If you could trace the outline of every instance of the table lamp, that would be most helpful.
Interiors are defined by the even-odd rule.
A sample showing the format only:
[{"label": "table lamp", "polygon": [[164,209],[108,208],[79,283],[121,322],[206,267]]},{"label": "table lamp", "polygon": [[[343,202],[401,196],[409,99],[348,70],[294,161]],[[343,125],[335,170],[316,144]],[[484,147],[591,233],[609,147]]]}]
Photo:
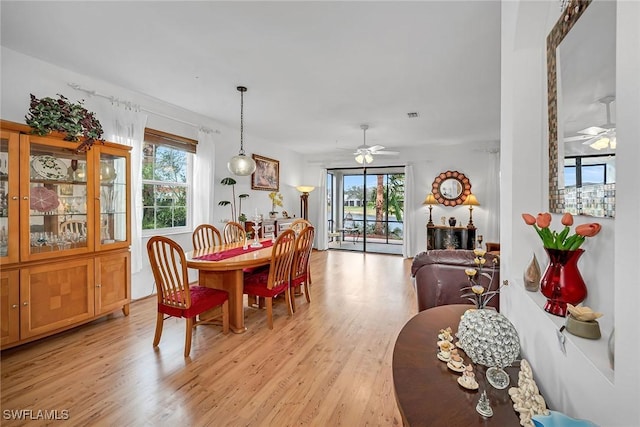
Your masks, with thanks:
[{"label": "table lamp", "polygon": [[428,226],[432,226],[434,225],[432,221],[432,209],[434,204],[438,204],[438,203],[433,194],[434,193],[429,193],[426,197],[423,203],[423,205],[428,205],[429,211],[429,219],[427,225]]},{"label": "table lamp", "polygon": [[309,193],[316,188],[313,186],[306,186],[302,185],[296,187],[296,190],[302,193],[300,197],[301,214],[301,218],[308,220],[308,199]]},{"label": "table lamp", "polygon": [[470,214],[470,218],[469,222],[467,226],[469,228],[474,228],[472,217],[473,206],[477,206],[480,205],[477,199],[473,193],[470,193],[462,204],[464,205],[468,205],[469,206]]}]

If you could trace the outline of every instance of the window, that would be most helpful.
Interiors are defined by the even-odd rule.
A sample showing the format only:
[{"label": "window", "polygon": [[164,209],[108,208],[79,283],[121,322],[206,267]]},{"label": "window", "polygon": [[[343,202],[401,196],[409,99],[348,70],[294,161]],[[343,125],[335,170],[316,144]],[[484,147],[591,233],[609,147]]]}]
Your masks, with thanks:
[{"label": "window", "polygon": [[142,229],[149,234],[148,230],[179,231],[186,231],[190,225],[191,187],[191,167],[197,142],[193,140],[151,129],[145,129],[145,137],[142,160],[143,208]]},{"label": "window", "polygon": [[598,156],[588,156],[566,157],[564,168],[564,179],[565,187],[581,187],[589,185],[596,185],[607,184],[615,182],[615,169],[610,166],[611,160],[614,156],[604,155]]}]

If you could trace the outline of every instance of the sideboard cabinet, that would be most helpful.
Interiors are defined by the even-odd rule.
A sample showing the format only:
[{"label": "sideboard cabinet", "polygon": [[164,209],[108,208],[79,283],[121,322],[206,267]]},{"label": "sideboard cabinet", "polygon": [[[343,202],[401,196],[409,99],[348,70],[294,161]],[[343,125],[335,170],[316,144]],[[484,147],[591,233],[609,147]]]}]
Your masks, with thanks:
[{"label": "sideboard cabinet", "polygon": [[427,226],[427,250],[436,249],[474,249],[476,236],[476,227],[462,227],[440,226],[435,225],[433,226]]},{"label": "sideboard cabinet", "polygon": [[127,316],[129,312],[131,275],[130,260],[130,148],[119,144],[97,143],[87,152],[76,152],[77,143],[65,141],[61,135],[42,137],[29,134],[29,127],[9,122],[1,121],[0,154],[0,347],[4,349],[53,334],[120,310]]}]

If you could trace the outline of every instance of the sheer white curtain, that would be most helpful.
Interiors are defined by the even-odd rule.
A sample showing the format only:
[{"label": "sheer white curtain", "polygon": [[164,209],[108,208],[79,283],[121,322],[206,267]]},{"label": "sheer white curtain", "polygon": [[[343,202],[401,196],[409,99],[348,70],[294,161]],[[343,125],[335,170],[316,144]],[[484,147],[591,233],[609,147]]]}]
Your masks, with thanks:
[{"label": "sheer white curtain", "polygon": [[317,198],[319,201],[318,217],[319,221],[316,227],[316,232],[317,250],[327,250],[328,248],[327,212],[327,170],[322,168],[320,175],[320,181],[317,194]]},{"label": "sheer white curtain", "polygon": [[406,165],[404,169],[405,177],[404,221],[403,225],[404,229],[403,236],[404,234],[403,243],[403,257],[408,258],[413,257],[414,253],[413,245],[415,212],[416,200],[414,192],[415,192],[414,186],[413,167],[412,165]]},{"label": "sheer white curtain", "polygon": [[147,115],[140,112],[138,108],[129,104],[125,105],[114,103],[112,107],[113,119],[112,135],[108,139],[114,142],[132,147],[131,154],[131,227],[131,269],[133,274],[141,271],[143,265],[142,230],[142,148],[144,137],[144,131],[147,120]]},{"label": "sheer white curtain", "polygon": [[486,191],[486,206],[489,206],[491,210],[487,220],[487,227],[488,235],[484,236],[484,241],[500,242],[500,185],[500,171],[497,175],[494,171],[499,171],[500,165],[500,151],[496,151],[490,153],[490,163],[486,169],[487,171],[487,179],[486,183],[488,189],[493,189],[493,191]]},{"label": "sheer white curtain", "polygon": [[213,202],[214,198],[212,193],[214,188],[215,166],[215,148],[214,133],[206,129],[200,129],[198,133],[198,141],[197,150],[194,163],[193,178],[193,229],[201,224],[213,224],[213,217],[214,209]]}]

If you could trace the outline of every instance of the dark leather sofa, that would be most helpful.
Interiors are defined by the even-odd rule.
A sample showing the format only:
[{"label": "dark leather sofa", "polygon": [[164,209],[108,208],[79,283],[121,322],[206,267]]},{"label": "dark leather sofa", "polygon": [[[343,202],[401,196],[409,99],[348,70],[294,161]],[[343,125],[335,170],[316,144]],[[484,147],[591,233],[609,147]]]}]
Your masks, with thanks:
[{"label": "dark leather sofa", "polygon": [[[474,261],[475,256],[473,250],[430,250],[419,254],[414,258],[411,269],[411,274],[415,279],[418,307],[419,312],[435,306],[451,304],[473,304],[468,299],[460,297],[464,292],[460,290],[470,285],[464,269],[477,267]],[[494,272],[493,281],[491,285],[491,290],[497,289],[500,285],[499,257],[488,253],[485,255],[486,261],[483,271],[490,274]],[[497,295],[487,304],[499,310],[499,295]],[[487,289],[489,282],[489,278],[482,277],[479,282]]]}]

